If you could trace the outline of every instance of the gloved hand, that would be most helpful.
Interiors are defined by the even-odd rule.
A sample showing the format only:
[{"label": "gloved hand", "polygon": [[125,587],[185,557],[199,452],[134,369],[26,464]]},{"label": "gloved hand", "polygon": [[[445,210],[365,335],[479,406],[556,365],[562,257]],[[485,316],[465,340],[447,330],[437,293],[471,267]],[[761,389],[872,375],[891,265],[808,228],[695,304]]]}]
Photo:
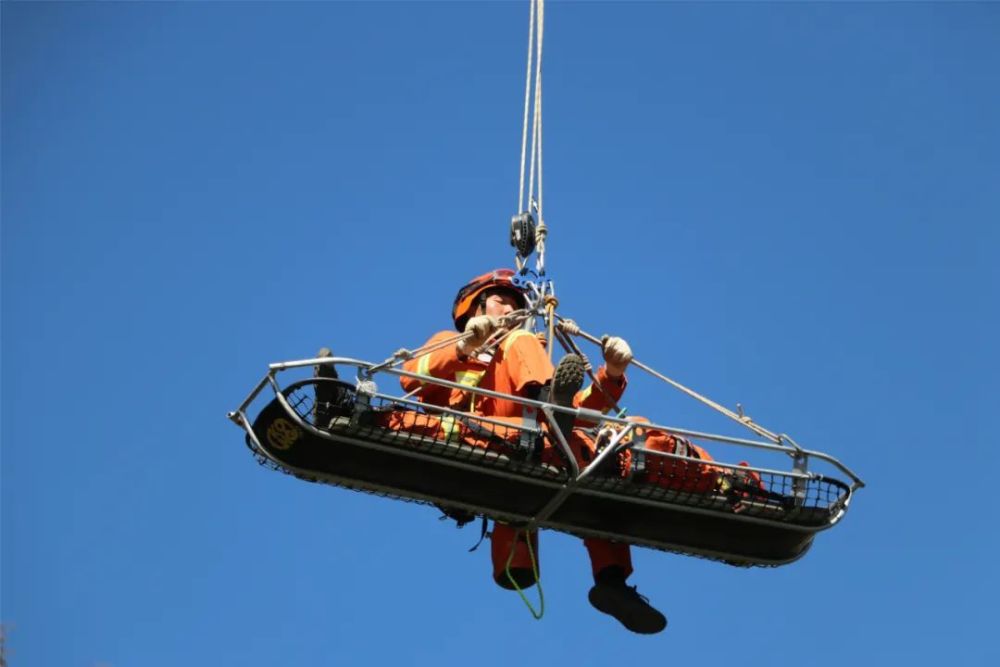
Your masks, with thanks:
[{"label": "gloved hand", "polygon": [[608,375],[613,378],[621,377],[626,368],[633,358],[633,354],[631,349],[627,342],[622,338],[605,335],[602,339],[602,349]]},{"label": "gloved hand", "polygon": [[467,356],[482,345],[498,327],[498,322],[497,318],[486,315],[481,315],[469,319],[466,324],[465,329],[465,333],[472,334],[467,338],[457,343],[457,349],[459,354],[463,356]]}]

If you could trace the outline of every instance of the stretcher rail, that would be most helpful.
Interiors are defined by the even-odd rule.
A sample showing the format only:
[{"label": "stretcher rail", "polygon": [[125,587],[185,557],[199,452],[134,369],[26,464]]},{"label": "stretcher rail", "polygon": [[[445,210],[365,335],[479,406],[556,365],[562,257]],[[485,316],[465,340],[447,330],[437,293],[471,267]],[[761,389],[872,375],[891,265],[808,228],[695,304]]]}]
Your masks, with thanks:
[{"label": "stretcher rail", "polygon": [[[851,478],[853,491],[863,487],[865,483],[853,471],[834,457],[823,452],[805,449],[796,444],[792,446],[710,433],[655,423],[642,424],[645,428],[660,430],[683,437],[782,453],[792,458],[804,456],[829,463]],[[471,387],[439,378],[435,378],[394,368],[384,368],[380,372],[390,375],[417,379],[423,382],[514,402],[541,410],[545,405],[560,413],[572,414],[578,419],[596,423],[612,423],[623,427],[635,422],[586,409],[553,405],[521,397],[513,396],[477,387]],[[317,365],[342,365],[355,367],[366,373],[375,365],[361,360],[345,357],[322,357],[295,361],[276,363],[268,365],[271,373]],[[782,441],[795,442],[784,435]]]}]

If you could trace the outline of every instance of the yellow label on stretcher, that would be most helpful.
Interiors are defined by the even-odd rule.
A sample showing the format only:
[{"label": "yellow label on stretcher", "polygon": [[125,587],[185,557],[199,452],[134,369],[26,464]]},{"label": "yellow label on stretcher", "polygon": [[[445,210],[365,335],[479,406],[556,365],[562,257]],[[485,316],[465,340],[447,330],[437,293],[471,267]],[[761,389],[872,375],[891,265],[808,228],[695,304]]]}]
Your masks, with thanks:
[{"label": "yellow label on stretcher", "polygon": [[291,422],[283,418],[278,418],[267,428],[267,439],[270,445],[275,449],[282,450],[289,450],[299,438],[301,434],[301,430]]}]

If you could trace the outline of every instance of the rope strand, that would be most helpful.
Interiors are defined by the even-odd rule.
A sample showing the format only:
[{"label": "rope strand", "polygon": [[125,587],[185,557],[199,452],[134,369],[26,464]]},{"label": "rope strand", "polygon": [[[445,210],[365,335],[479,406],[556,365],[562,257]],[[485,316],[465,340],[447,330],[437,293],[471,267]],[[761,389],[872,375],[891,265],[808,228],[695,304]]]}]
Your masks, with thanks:
[{"label": "rope strand", "polygon": [[[748,416],[738,414],[676,381],[656,371],[650,367],[637,360],[633,359],[630,363],[651,375],[669,384],[675,388],[735,421],[758,435],[767,439],[776,444],[781,444],[783,441],[782,437],[757,424]],[[602,346],[601,340],[584,331],[580,330],[575,334],[597,345]]]},{"label": "rope strand", "polygon": [[521,155],[517,213],[519,214],[524,211],[524,184],[526,151],[530,101],[531,81],[531,73],[533,57],[535,18],[536,10],[534,0],[530,4],[528,49],[526,69],[525,94],[523,120]]},{"label": "rope strand", "polygon": [[[537,221],[536,244],[537,255],[536,270],[540,275],[544,274],[545,229],[543,207],[542,148],[542,63],[544,28],[544,0],[531,0],[530,9],[527,64],[526,69],[522,136],[517,215],[532,213]],[[531,123],[531,142],[530,155],[527,147],[528,141],[529,115]],[[516,255],[515,262],[520,270],[525,264]],[[526,163],[528,174],[527,187],[525,183]],[[536,176],[537,180],[537,198],[536,193]]]}]

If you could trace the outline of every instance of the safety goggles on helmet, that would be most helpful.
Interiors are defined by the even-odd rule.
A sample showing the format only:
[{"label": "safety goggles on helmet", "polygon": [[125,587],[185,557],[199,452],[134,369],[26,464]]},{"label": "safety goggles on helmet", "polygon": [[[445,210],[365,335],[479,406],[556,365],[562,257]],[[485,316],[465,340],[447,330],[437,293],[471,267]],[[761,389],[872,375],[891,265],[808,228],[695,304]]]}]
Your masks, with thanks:
[{"label": "safety goggles on helmet", "polygon": [[463,331],[467,321],[476,309],[478,297],[484,292],[491,289],[503,289],[510,292],[513,297],[517,300],[518,308],[523,308],[526,303],[523,289],[513,283],[513,278],[517,273],[510,269],[497,269],[491,272],[478,276],[460,289],[455,298],[452,312],[453,320],[458,331]]}]

